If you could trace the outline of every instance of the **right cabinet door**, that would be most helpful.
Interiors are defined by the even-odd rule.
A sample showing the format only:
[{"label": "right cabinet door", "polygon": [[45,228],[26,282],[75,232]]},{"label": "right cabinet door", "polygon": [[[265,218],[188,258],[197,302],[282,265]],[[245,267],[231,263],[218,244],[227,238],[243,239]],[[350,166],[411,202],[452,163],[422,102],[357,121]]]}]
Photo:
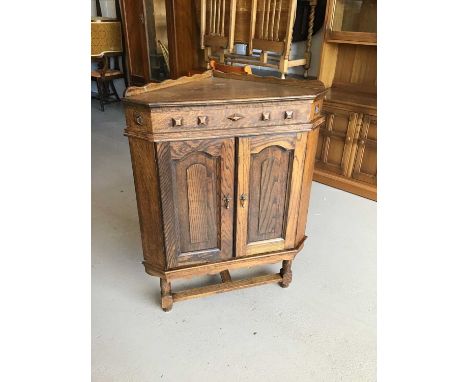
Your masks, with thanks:
[{"label": "right cabinet door", "polygon": [[351,177],[360,181],[375,185],[377,184],[377,120],[375,116],[365,115],[363,117],[362,124],[357,142],[357,148]]},{"label": "right cabinet door", "polygon": [[239,138],[238,154],[237,210],[236,247],[237,256],[245,256],[294,248],[298,216],[307,137],[307,133]]}]

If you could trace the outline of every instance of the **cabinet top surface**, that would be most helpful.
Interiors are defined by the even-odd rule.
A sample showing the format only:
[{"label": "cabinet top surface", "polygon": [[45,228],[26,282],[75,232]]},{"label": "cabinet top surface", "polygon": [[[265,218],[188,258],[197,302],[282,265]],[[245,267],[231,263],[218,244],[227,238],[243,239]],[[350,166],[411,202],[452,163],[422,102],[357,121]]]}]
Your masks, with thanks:
[{"label": "cabinet top surface", "polygon": [[154,108],[168,106],[205,106],[214,104],[251,103],[269,101],[292,100],[312,100],[324,93],[324,86],[320,81],[302,80],[282,80],[270,77],[260,77],[252,75],[240,75],[208,71],[202,74],[191,77],[182,77],[176,80],[170,80],[159,83],[153,83],[140,88],[132,87],[128,89],[123,102],[130,104],[136,104]]}]

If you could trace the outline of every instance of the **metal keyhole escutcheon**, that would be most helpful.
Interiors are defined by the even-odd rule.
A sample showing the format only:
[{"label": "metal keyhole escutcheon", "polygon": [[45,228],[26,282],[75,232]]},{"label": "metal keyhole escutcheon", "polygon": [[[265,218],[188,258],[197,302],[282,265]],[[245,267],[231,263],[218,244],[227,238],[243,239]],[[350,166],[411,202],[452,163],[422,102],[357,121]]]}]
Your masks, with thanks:
[{"label": "metal keyhole escutcheon", "polygon": [[242,194],[240,197],[241,207],[245,207],[245,203],[247,200],[248,199],[247,194]]},{"label": "metal keyhole escutcheon", "polygon": [[226,209],[229,209],[230,207],[230,202],[232,198],[231,198],[229,194],[224,196],[224,204]]}]

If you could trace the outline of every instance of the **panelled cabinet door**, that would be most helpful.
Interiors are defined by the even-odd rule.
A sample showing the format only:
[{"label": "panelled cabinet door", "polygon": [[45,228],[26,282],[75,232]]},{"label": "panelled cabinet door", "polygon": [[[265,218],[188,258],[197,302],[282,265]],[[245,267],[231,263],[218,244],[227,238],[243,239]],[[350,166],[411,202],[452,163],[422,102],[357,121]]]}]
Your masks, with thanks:
[{"label": "panelled cabinet door", "polygon": [[347,175],[352,155],[353,142],[356,137],[360,115],[359,114],[329,107],[324,107],[323,112],[326,116],[326,123],[320,129],[320,135],[316,155],[316,167],[322,169],[341,175]]},{"label": "panelled cabinet door", "polygon": [[376,117],[368,115],[364,115],[361,128],[359,133],[359,137],[357,141],[357,147],[352,174],[352,178],[371,184],[377,184],[377,121]]},{"label": "panelled cabinet door", "polygon": [[233,237],[234,162],[234,138],[157,143],[157,155],[161,192],[167,262],[169,268],[184,265],[225,260],[232,257]]},{"label": "panelled cabinet door", "polygon": [[238,158],[237,209],[237,221],[236,240],[237,256],[244,256],[281,250],[294,247],[304,162],[307,137],[307,133],[261,136],[246,138],[239,138]]}]

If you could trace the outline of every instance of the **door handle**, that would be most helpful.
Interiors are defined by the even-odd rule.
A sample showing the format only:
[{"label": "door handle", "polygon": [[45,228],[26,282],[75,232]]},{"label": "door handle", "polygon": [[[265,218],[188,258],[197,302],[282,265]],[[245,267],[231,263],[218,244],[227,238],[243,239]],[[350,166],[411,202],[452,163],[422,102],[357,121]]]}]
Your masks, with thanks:
[{"label": "door handle", "polygon": [[230,202],[232,198],[231,198],[229,194],[227,195],[225,195],[223,199],[224,201],[224,205],[226,209],[229,209],[230,207]]},{"label": "door handle", "polygon": [[248,198],[247,194],[242,194],[240,197],[241,207],[245,207],[245,201],[249,200],[248,199]]}]

